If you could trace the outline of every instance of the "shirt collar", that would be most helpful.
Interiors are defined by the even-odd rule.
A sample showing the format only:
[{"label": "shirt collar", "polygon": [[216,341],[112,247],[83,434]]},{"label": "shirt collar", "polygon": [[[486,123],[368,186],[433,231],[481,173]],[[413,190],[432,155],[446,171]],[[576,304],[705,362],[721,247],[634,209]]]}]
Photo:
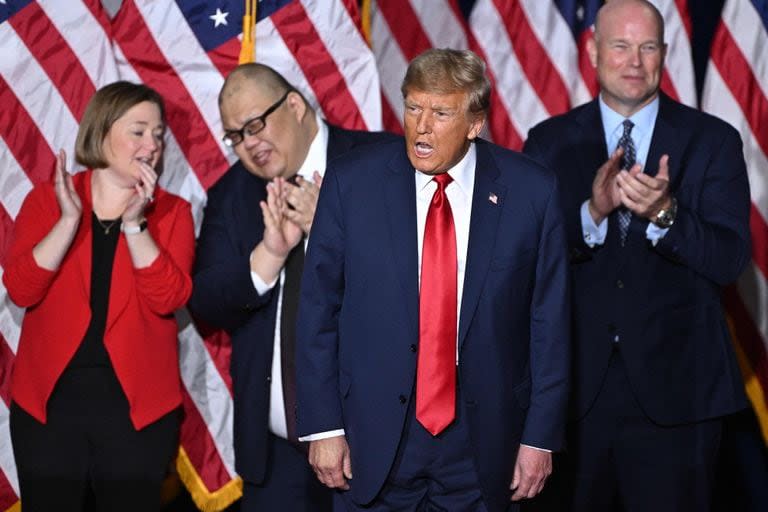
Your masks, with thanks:
[{"label": "shirt collar", "polygon": [[328,135],[329,131],[327,125],[317,112],[315,114],[318,130],[310,145],[307,155],[297,174],[306,179],[312,181],[313,172],[317,170],[322,177],[324,175],[327,162],[327,157]]},{"label": "shirt collar", "polygon": [[[634,125],[631,133],[634,140],[638,140],[652,132],[659,109],[659,96],[657,95],[651,102],[628,118]],[[613,135],[617,133],[620,138],[623,128],[622,123],[626,118],[609,107],[600,94],[599,101],[600,111],[604,129],[604,133],[606,140],[610,140]]]},{"label": "shirt collar", "polygon": [[[447,171],[463,194],[470,196],[473,189],[476,163],[476,144],[470,143],[469,148],[463,158],[454,166]],[[417,191],[422,191],[432,180],[433,176],[416,171],[416,187]]]}]

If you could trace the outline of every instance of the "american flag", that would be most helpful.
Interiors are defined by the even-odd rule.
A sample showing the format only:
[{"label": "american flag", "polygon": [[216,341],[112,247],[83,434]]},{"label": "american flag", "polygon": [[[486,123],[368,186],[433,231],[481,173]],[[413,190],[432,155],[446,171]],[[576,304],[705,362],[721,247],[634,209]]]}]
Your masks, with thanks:
[{"label": "american flag", "polygon": [[[69,0],[65,6],[54,0],[0,0],[0,263],[21,203],[33,184],[51,178],[56,150],[63,147],[71,154],[77,125],[87,101],[97,88],[118,78],[147,82],[167,100],[169,129],[162,185],[190,201],[199,227],[207,190],[235,158],[222,144],[216,97],[225,75],[238,63],[243,0],[126,0],[112,20],[97,0]],[[400,83],[409,60],[429,47],[471,48],[486,60],[494,85],[487,137],[512,148],[520,148],[528,129],[539,121],[591,99],[598,87],[584,48],[601,0],[364,0],[362,17],[356,0],[260,0],[258,6],[255,59],[273,66],[299,87],[329,121],[349,128],[402,130]],[[727,297],[741,352],[747,387],[757,412],[768,421],[764,389],[768,393],[768,310],[766,226],[768,199],[764,181],[768,165],[768,68],[760,54],[768,45],[766,3],[758,0],[728,0],[715,39],[702,106],[741,129],[752,183],[754,265]],[[177,469],[201,510],[221,510],[238,497],[241,485],[234,471],[228,338],[219,332],[201,332],[181,313],[179,338],[185,414]],[[18,486],[8,434],[9,376],[17,346],[23,311],[11,304],[0,284],[0,511],[17,503]],[[670,50],[663,79],[664,91],[686,104],[697,106],[691,47],[692,28],[686,0],[654,0],[664,16]],[[369,51],[359,30],[361,17],[374,53]]]},{"label": "american flag", "polygon": [[724,119],[739,130],[743,141],[749,179],[752,204],[750,223],[752,239],[752,262],[736,284],[727,291],[725,297],[740,363],[748,395],[759,419],[764,439],[768,440],[768,62],[765,53],[768,43],[768,2],[757,0],[726,0],[714,37],[702,97],[702,109]]},{"label": "american flag", "polygon": [[[52,0],[0,0],[0,191],[0,264],[22,201],[34,184],[50,179],[59,147],[68,150],[70,169],[79,170],[71,160],[77,126],[87,102],[98,87],[118,79],[146,82],[161,93],[166,100],[168,128],[161,185],[192,202],[196,223],[199,227],[207,190],[234,161],[234,154],[219,141],[222,131],[216,99],[225,76],[238,64],[244,7],[243,0],[219,1],[184,0],[174,1],[125,0],[112,20],[99,0],[70,0],[65,4]],[[355,0],[261,0],[257,6],[256,59],[274,67],[301,89],[307,98],[330,122],[349,128],[377,130],[381,128],[380,91],[375,61],[361,33],[359,8]],[[240,483],[233,468],[231,383],[228,372],[230,349],[227,337],[220,332],[202,333],[181,313],[179,338],[185,413],[177,469],[200,509],[221,510],[240,496]],[[18,506],[19,489],[8,432],[9,376],[18,342],[23,311],[12,304],[0,286],[0,511]]]}]

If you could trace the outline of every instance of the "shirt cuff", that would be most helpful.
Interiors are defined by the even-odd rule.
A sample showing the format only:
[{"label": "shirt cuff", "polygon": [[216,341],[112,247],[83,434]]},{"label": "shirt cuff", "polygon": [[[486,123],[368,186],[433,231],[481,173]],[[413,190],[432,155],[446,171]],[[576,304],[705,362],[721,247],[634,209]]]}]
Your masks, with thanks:
[{"label": "shirt cuff", "polygon": [[607,233],[607,218],[602,221],[599,225],[596,224],[589,211],[589,200],[586,200],[582,205],[580,211],[583,238],[585,243],[591,248],[597,245],[601,245],[604,243]]},{"label": "shirt cuff", "polygon": [[[273,288],[279,279],[280,276],[279,273],[271,283],[266,283],[256,272],[252,271],[250,272],[253,285],[255,289],[259,295],[263,295],[267,292]],[[253,257],[253,253],[251,253],[251,258]]]},{"label": "shirt cuff", "polygon": [[333,437],[344,436],[346,431],[343,429],[337,429],[335,430],[329,431],[307,435],[297,438],[301,442],[307,442],[320,440],[329,438]]},{"label": "shirt cuff", "polygon": [[521,446],[524,446],[535,450],[544,452],[548,453],[552,453],[552,450],[537,447],[521,443]]},{"label": "shirt cuff", "polygon": [[650,221],[646,230],[646,238],[651,242],[654,247],[656,246],[659,240],[665,236],[669,229],[670,228],[661,228]]}]

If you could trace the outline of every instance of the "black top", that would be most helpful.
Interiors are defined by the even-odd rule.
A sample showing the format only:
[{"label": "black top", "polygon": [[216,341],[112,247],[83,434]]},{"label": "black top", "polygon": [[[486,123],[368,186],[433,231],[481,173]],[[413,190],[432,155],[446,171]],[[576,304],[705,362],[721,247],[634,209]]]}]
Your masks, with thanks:
[{"label": "black top", "polygon": [[111,363],[103,341],[106,324],[112,272],[117,243],[120,235],[120,227],[121,219],[107,220],[99,220],[94,212],[92,216],[92,254],[90,294],[91,320],[83,340],[68,366],[70,368],[97,367],[112,367]]}]

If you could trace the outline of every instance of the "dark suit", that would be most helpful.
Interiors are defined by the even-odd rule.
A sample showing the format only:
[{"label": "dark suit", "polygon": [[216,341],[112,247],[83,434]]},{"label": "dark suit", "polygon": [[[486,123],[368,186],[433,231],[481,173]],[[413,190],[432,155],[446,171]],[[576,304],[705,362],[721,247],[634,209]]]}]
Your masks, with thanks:
[{"label": "dark suit", "polygon": [[646,173],[655,174],[662,154],[669,154],[670,192],[678,201],[676,221],[655,247],[645,238],[649,220],[633,215],[625,247],[620,244],[616,210],[609,216],[606,243],[591,249],[584,241],[579,208],[589,198],[596,171],[608,158],[598,100],[544,122],[531,130],[524,150],[556,172],[560,180],[571,259],[574,322],[573,419],[584,418],[595,403],[612,360],[621,365],[631,390],[625,400],[634,401],[653,424],[664,426],[687,424],[720,417],[746,407],[743,386],[721,305],[721,287],[735,280],[750,259],[749,216],[749,189],[739,134],[730,126],[718,119],[683,106],[662,95],[646,164]]},{"label": "dark suit", "polygon": [[[330,167],[322,188],[304,268],[298,326],[297,353],[299,434],[306,435],[344,427],[352,458],[351,499],[360,504],[373,501],[386,481],[401,439],[415,381],[419,300],[415,177],[402,140],[368,150],[351,152]],[[458,377],[462,410],[466,410],[473,458],[488,511],[506,510],[510,496],[509,486],[519,443],[558,450],[562,445],[568,378],[568,318],[566,250],[554,176],[523,156],[479,140],[463,295],[459,321],[459,354]]]},{"label": "dark suit", "polygon": [[[268,430],[270,383],[279,284],[263,295],[259,295],[252,284],[249,260],[252,251],[262,238],[264,226],[259,202],[267,198],[266,181],[252,174],[238,161],[209,191],[203,224],[198,242],[193,293],[189,305],[193,312],[211,326],[225,329],[232,337],[232,352],[230,368],[233,384],[234,416],[234,440],[237,472],[245,481],[258,484],[264,480],[269,468],[270,435]],[[356,146],[381,140],[383,134],[351,131],[329,126],[327,154],[328,159],[338,156]]]}]

